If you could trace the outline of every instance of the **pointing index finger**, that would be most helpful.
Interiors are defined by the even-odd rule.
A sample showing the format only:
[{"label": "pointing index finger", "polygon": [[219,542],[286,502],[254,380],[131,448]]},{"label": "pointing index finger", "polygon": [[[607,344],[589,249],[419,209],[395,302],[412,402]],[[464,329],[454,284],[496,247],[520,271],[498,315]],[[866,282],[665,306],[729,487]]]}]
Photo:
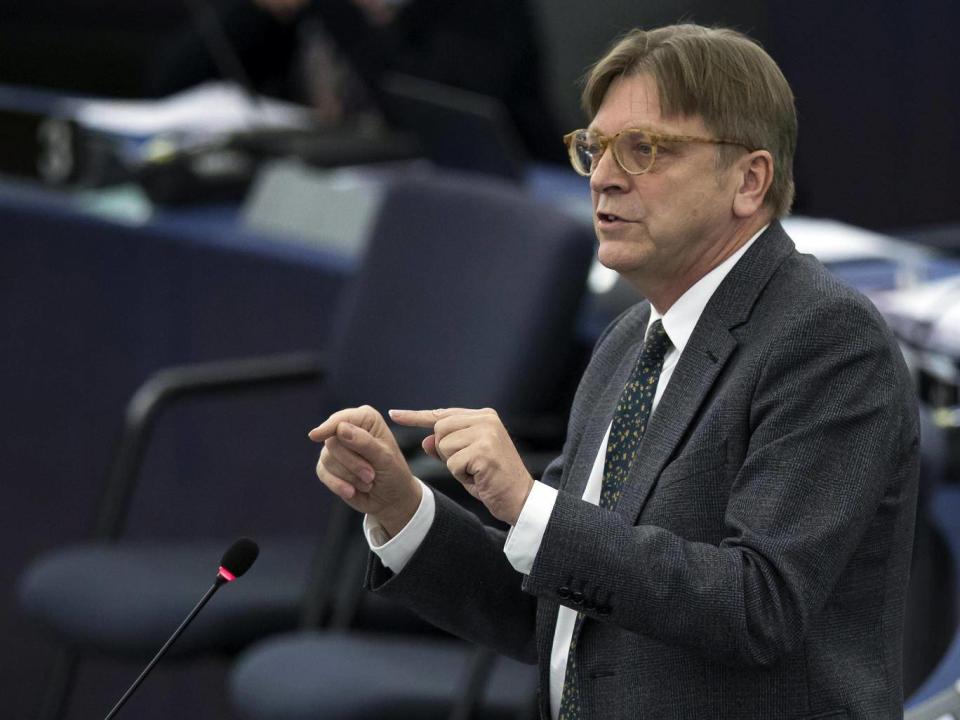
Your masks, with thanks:
[{"label": "pointing index finger", "polygon": [[389,414],[392,420],[399,425],[424,428],[433,428],[436,422],[445,418],[460,414],[474,413],[478,411],[462,408],[442,408],[444,409],[422,410],[390,409]]},{"label": "pointing index finger", "polygon": [[343,422],[350,422],[369,431],[373,429],[375,424],[373,416],[376,412],[365,406],[360,408],[348,408],[334,413],[320,425],[309,431],[308,436],[313,442],[322,442],[336,434],[338,426]]},{"label": "pointing index finger", "polygon": [[336,433],[337,422],[331,418],[308,432],[308,437],[315,442],[322,442],[331,437]]},{"label": "pointing index finger", "polygon": [[425,428],[432,428],[437,421],[443,417],[447,410],[413,410],[391,409],[389,415],[393,421],[400,425],[405,426]]}]

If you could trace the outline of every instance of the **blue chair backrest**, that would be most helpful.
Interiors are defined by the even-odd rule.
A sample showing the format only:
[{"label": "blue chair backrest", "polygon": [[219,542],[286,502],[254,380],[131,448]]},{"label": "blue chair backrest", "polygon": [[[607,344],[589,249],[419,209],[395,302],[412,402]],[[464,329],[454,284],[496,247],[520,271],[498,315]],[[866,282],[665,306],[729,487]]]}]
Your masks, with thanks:
[{"label": "blue chair backrest", "polygon": [[337,405],[368,403],[382,410],[392,407],[492,406],[505,415],[536,412],[557,381],[566,358],[594,247],[591,229],[552,206],[533,200],[514,185],[480,176],[417,174],[400,178],[388,189],[359,275],[344,305],[332,356],[331,391]]}]

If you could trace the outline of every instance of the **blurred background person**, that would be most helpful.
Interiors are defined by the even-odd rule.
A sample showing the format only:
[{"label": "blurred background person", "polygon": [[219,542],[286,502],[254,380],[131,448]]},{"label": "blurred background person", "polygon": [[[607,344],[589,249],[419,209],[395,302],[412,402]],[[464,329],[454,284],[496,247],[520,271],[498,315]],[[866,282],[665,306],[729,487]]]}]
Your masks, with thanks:
[{"label": "blurred background person", "polygon": [[[504,104],[528,152],[539,160],[563,161],[553,109],[542,80],[540,44],[531,10],[526,0],[491,0],[483,3],[413,0],[236,0],[218,10],[218,22],[256,89],[267,94],[299,100],[315,107],[321,120],[333,123],[376,110],[381,82],[389,72],[398,72],[496,98]],[[187,27],[162,50],[151,70],[150,94],[165,95],[221,75],[201,28],[195,24]]]}]

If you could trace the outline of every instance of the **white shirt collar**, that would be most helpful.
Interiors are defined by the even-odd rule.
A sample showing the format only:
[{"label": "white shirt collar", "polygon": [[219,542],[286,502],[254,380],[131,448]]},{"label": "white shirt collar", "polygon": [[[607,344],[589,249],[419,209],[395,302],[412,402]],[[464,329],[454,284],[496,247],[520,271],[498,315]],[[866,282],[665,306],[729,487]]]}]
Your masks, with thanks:
[{"label": "white shirt collar", "polygon": [[681,354],[694,330],[705,307],[716,290],[731,270],[757,239],[768,227],[769,227],[769,223],[762,228],[734,253],[693,285],[662,315],[651,305],[651,314],[648,324],[648,330],[655,320],[660,319],[677,355]]}]

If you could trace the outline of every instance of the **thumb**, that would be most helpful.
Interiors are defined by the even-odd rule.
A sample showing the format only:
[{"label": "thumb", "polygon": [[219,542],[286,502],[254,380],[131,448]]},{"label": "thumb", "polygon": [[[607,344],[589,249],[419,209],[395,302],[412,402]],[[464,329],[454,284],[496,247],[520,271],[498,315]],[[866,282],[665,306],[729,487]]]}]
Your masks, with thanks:
[{"label": "thumb", "polygon": [[443,461],[436,446],[436,434],[431,434],[424,438],[421,444],[422,448],[426,454],[438,460]]}]

